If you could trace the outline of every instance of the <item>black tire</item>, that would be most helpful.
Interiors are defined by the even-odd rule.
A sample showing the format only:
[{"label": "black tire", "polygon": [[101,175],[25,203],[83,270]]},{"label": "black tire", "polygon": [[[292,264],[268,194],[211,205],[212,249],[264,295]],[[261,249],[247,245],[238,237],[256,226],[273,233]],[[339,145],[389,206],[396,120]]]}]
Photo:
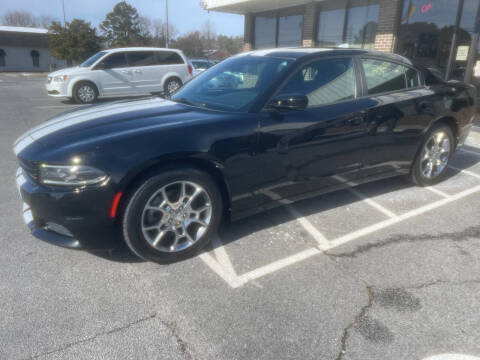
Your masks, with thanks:
[{"label": "black tire", "polygon": [[[446,173],[452,157],[455,150],[456,145],[453,133],[451,128],[447,125],[443,124],[440,124],[435,126],[425,135],[423,140],[421,146],[418,151],[410,173],[410,178],[413,183],[419,186],[429,186],[434,185],[438,183],[444,179]],[[445,158],[447,162],[443,169],[435,176],[430,178],[425,176],[422,170],[422,159],[424,154],[423,150],[425,146],[430,140],[434,134],[441,133],[439,132],[443,132],[448,138],[450,146],[450,150],[448,154]]]},{"label": "black tire", "polygon": [[174,92],[179,88],[182,86],[182,82],[179,78],[175,77],[171,77],[165,81],[164,88],[164,90],[165,94],[169,95]]},{"label": "black tire", "polygon": [[[185,259],[195,254],[201,249],[209,243],[211,237],[217,230],[222,218],[223,208],[222,197],[214,180],[207,174],[194,168],[176,168],[166,170],[152,175],[141,183],[131,194],[126,201],[126,205],[122,219],[122,229],[124,240],[131,251],[144,260],[165,264]],[[210,221],[206,229],[198,240],[188,247],[182,250],[173,252],[163,251],[154,247],[148,241],[142,231],[143,213],[145,207],[155,193],[163,187],[167,185],[180,181],[192,182],[201,186],[208,195],[210,199],[211,211],[211,216]]]},{"label": "black tire", "polygon": [[[96,102],[98,95],[98,91],[96,87],[93,83],[86,81],[82,81],[74,85],[72,94],[74,99],[77,103],[84,104],[90,104]],[[90,96],[86,96],[87,93]],[[82,91],[84,92],[82,95]]]}]

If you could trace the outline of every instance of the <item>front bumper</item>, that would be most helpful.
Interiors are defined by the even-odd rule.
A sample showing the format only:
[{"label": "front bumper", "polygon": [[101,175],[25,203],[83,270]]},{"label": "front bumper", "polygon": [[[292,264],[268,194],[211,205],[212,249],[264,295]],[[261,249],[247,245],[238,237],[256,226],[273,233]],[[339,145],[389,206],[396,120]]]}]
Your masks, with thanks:
[{"label": "front bumper", "polygon": [[49,96],[56,97],[68,97],[67,84],[65,81],[60,82],[56,82],[52,79],[51,81],[45,84],[45,87]]},{"label": "front bumper", "polygon": [[17,187],[24,203],[23,208],[23,216],[25,222],[31,230],[33,235],[41,240],[60,246],[76,249],[110,249],[115,247],[117,234],[115,222],[109,215],[110,209],[114,196],[114,192],[109,185],[87,189],[67,189],[48,187],[37,184],[19,168],[16,176]]}]

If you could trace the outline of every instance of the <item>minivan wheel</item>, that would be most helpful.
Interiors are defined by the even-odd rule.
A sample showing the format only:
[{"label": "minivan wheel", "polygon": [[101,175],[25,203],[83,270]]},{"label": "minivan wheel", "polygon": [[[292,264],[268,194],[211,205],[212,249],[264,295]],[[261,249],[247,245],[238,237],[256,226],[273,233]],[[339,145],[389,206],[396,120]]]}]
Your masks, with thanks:
[{"label": "minivan wheel", "polygon": [[181,87],[182,85],[181,81],[177,78],[169,78],[166,82],[164,86],[164,90],[166,94],[171,94]]},{"label": "minivan wheel", "polygon": [[441,181],[445,175],[455,148],[454,136],[450,127],[446,125],[438,125],[433,128],[426,136],[411,170],[411,178],[414,183],[421,186],[426,186],[433,185]]},{"label": "minivan wheel", "polygon": [[81,82],[77,84],[74,86],[73,96],[74,99],[77,103],[88,104],[95,102],[98,96],[98,93],[96,87],[92,84],[88,82]]},{"label": "minivan wheel", "polygon": [[152,176],[146,180],[136,189],[128,200],[122,220],[123,234],[125,242],[134,253],[143,259],[160,263],[168,263],[184,259],[196,253],[208,243],[212,234],[217,231],[223,213],[221,196],[217,186],[208,174],[193,168],[179,168],[166,171]]}]

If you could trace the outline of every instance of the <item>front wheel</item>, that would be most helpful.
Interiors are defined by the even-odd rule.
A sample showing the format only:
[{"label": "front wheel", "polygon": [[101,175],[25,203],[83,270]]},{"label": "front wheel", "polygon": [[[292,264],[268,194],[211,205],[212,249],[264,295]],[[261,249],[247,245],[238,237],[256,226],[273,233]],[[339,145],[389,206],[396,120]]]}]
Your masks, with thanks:
[{"label": "front wheel", "polygon": [[78,103],[85,104],[89,104],[95,102],[98,96],[98,93],[96,88],[92,83],[88,82],[82,82],[74,86],[73,95],[74,100]]},{"label": "front wheel", "polygon": [[163,172],[144,181],[136,190],[128,200],[122,222],[124,239],[129,248],[142,259],[162,263],[168,263],[186,258],[197,252],[209,242],[211,235],[217,231],[223,212],[221,195],[215,183],[208,174],[192,168],[183,168]]},{"label": "front wheel", "polygon": [[426,136],[421,148],[413,165],[411,173],[411,178],[414,183],[421,186],[428,186],[433,185],[441,181],[445,175],[447,169],[454,151],[455,146],[453,133],[450,127],[446,125],[440,125],[433,128]]}]

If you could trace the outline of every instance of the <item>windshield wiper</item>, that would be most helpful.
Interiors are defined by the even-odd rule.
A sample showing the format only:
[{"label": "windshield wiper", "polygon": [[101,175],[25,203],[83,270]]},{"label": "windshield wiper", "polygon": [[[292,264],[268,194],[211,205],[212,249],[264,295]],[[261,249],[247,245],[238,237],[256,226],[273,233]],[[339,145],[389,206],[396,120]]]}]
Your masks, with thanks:
[{"label": "windshield wiper", "polygon": [[184,104],[194,106],[199,106],[195,104],[184,97],[183,97],[179,99],[175,99],[174,101]]}]

